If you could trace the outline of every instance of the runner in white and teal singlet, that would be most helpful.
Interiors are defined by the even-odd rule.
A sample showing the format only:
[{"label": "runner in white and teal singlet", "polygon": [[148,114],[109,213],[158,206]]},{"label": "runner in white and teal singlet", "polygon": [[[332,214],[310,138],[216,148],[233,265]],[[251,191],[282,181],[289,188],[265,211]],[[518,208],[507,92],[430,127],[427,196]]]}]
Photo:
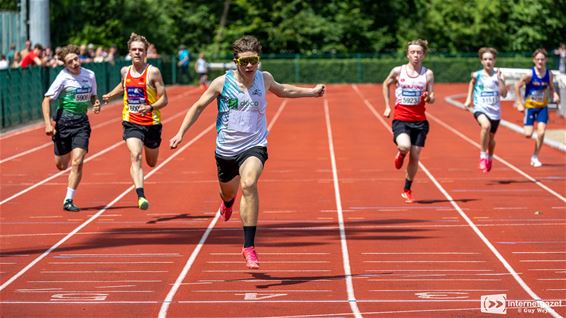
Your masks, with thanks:
[{"label": "runner in white and teal singlet", "polygon": [[501,120],[500,96],[499,83],[497,73],[495,69],[490,77],[484,70],[476,71],[476,81],[474,85],[473,92],[474,113],[477,112],[482,112],[492,120]]},{"label": "runner in white and teal singlet", "polygon": [[224,86],[222,92],[217,98],[218,106],[218,114],[216,124],[217,133],[216,144],[216,154],[228,157],[234,156],[250,148],[258,146],[267,147],[267,130],[265,110],[267,105],[265,95],[265,89],[263,77],[263,73],[258,70],[255,75],[254,81],[251,88],[242,90],[240,89],[234,76],[234,71],[228,71],[225,76]]}]

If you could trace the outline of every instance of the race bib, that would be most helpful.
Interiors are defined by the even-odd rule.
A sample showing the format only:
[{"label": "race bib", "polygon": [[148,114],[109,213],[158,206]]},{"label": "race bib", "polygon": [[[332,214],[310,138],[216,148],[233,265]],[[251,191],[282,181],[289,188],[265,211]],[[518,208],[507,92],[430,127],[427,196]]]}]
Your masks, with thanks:
[{"label": "race bib", "polygon": [[84,87],[80,88],[77,88],[75,91],[75,101],[78,102],[86,102],[90,100],[91,94],[91,89],[88,87]]},{"label": "race bib", "polygon": [[128,87],[127,90],[127,94],[128,108],[129,112],[134,113],[139,113],[139,110],[140,106],[145,105],[145,96],[144,91],[142,88],[136,87]]},{"label": "race bib", "polygon": [[499,96],[497,92],[489,91],[483,91],[485,92],[481,92],[479,99],[480,103],[483,104],[494,105],[498,103],[499,101]]},{"label": "race bib", "polygon": [[249,112],[243,111],[231,110],[229,114],[228,123],[228,129],[234,130],[239,132],[250,133],[256,132],[258,128],[259,114],[256,112]]},{"label": "race bib", "polygon": [[417,105],[420,103],[422,92],[421,94],[421,90],[417,89],[403,89],[401,93],[401,99],[400,104],[405,105]]},{"label": "race bib", "polygon": [[543,90],[536,90],[531,92],[530,98],[533,102],[537,102],[541,103],[545,101],[545,91]]}]

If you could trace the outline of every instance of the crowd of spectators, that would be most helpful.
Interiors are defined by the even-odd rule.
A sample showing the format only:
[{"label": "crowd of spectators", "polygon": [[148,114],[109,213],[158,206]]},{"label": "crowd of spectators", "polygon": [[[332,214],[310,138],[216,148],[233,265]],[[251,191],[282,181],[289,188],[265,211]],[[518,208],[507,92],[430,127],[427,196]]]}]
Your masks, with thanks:
[{"label": "crowd of spectators", "polygon": [[[31,41],[27,40],[23,49],[19,51],[16,50],[16,45],[12,43],[7,54],[0,53],[0,70],[12,68],[25,68],[31,66],[36,66],[55,67],[63,65],[63,62],[59,59],[58,54],[62,48],[58,47],[53,51],[50,47],[45,47],[40,44],[32,45]],[[80,59],[81,63],[93,63],[108,62],[113,63],[118,56],[117,48],[114,44],[108,48],[100,46],[96,47],[92,43],[87,45],[85,44],[80,45]],[[153,43],[148,49],[148,58],[160,58]],[[129,55],[124,58],[129,59]]]}]

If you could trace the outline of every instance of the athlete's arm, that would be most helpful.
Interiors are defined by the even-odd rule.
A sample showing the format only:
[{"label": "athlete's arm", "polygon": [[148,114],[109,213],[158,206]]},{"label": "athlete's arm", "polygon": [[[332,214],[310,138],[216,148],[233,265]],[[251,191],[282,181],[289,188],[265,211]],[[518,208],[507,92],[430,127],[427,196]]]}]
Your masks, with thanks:
[{"label": "athlete's arm", "polygon": [[97,114],[100,112],[100,108],[101,104],[96,95],[92,95],[91,98],[91,104],[93,108],[94,113]]},{"label": "athlete's arm", "polygon": [[520,78],[520,80],[516,82],[514,87],[515,89],[516,101],[515,103],[518,111],[523,112],[525,107],[524,106],[524,102],[523,97],[520,90],[522,86],[527,85],[525,84],[531,80],[531,75],[524,75],[524,76]]},{"label": "athlete's arm", "polygon": [[473,89],[474,86],[476,81],[475,72],[472,72],[471,75],[471,79],[469,83],[467,97],[465,102],[464,103],[464,109],[470,111],[470,113],[473,109],[471,106],[472,97]]},{"label": "athlete's arm", "polygon": [[207,89],[195,103],[191,106],[187,112],[185,117],[177,133],[174,137],[170,139],[170,148],[175,149],[182,141],[183,137],[186,132],[196,121],[207,106],[212,102],[221,94],[224,84],[225,75],[223,75],[213,80],[211,84]]},{"label": "athlete's arm", "polygon": [[325,85],[319,84],[312,88],[305,88],[292,85],[288,84],[281,84],[277,82],[269,72],[262,72],[266,89],[272,92],[279,97],[297,98],[302,97],[320,97],[324,95],[325,89]]},{"label": "athlete's arm", "polygon": [[102,98],[105,104],[106,103],[107,103],[115,96],[123,94],[124,90],[123,86],[123,82],[127,72],[128,68],[129,67],[123,67],[121,70],[121,79],[120,83],[118,83],[114,89],[108,93],[103,95]]},{"label": "athlete's arm", "polygon": [[45,96],[42,102],[42,111],[44,120],[45,128],[45,134],[49,136],[53,135],[55,134],[55,130],[52,124],[51,118],[50,115],[50,107],[51,97],[49,96]]},{"label": "athlete's arm", "polygon": [[144,105],[140,107],[140,112],[143,113],[149,112],[153,109],[160,109],[164,107],[168,104],[168,100],[166,92],[165,85],[163,81],[162,76],[158,68],[152,67],[150,70],[149,79],[150,85],[154,86],[156,90],[157,96],[159,96],[158,100],[154,103],[150,105]]},{"label": "athlete's arm", "polygon": [[385,105],[385,110],[383,115],[388,118],[389,118],[391,112],[389,90],[390,85],[391,85],[397,82],[398,76],[399,76],[401,67],[394,67],[384,81],[383,84],[382,91],[384,99]]},{"label": "athlete's arm", "polygon": [[426,103],[432,104],[435,102],[435,98],[433,86],[434,84],[434,76],[433,71],[429,69],[426,74],[427,80],[427,86],[424,96],[425,94],[424,99]]}]

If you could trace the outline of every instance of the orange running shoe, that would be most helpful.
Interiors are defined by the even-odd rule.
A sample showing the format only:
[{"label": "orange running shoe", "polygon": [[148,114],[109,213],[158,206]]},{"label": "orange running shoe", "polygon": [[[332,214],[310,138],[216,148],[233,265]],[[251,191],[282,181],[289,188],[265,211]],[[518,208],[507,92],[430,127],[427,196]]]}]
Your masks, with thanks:
[{"label": "orange running shoe", "polygon": [[405,159],[406,154],[401,154],[403,153],[398,152],[395,157],[394,161],[395,167],[396,169],[400,169],[403,165],[404,157]]},{"label": "orange running shoe", "polygon": [[224,220],[224,221],[228,221],[230,218],[233,210],[232,207],[229,208],[225,206],[224,201],[222,201],[221,205],[219,209],[220,209],[220,213],[222,216]]},{"label": "orange running shoe", "polygon": [[413,203],[414,201],[413,195],[411,190],[405,190],[401,195],[402,198],[406,200],[404,201],[407,203]]},{"label": "orange running shoe", "polygon": [[259,269],[259,262],[254,246],[249,246],[251,247],[246,247],[242,249],[242,254],[246,262],[246,266],[250,269]]}]

